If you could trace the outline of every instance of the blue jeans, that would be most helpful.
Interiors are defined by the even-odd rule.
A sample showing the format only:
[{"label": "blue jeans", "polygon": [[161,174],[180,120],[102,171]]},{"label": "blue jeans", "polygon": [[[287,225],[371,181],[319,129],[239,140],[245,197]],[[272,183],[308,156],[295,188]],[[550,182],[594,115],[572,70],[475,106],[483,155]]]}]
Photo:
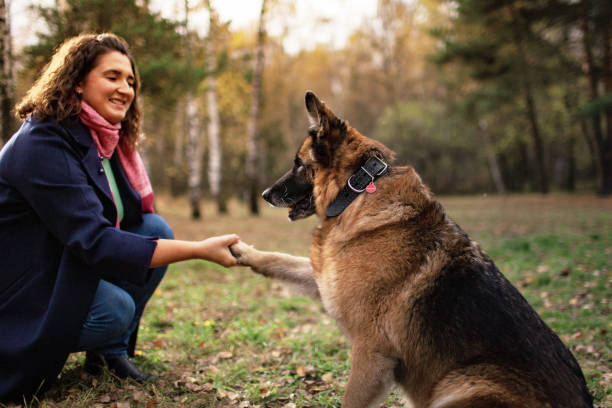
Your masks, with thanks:
[{"label": "blue jeans", "polygon": [[[146,304],[156,289],[167,270],[167,266],[151,269],[151,276],[145,287],[137,286],[126,281],[111,283],[104,280],[100,281],[87,317],[81,332],[76,351],[94,351],[108,357],[123,357],[127,356],[128,343],[131,335],[137,328]],[[156,214],[143,214],[143,222],[139,226],[124,229],[130,232],[146,236],[155,236],[166,239],[174,239],[172,230],[162,217]]]}]

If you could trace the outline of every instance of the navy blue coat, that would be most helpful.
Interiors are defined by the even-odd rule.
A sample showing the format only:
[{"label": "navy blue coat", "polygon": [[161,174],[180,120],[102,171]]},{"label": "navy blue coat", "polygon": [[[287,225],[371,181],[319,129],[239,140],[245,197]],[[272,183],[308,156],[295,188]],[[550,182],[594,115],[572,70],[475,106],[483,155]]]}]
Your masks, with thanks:
[{"label": "navy blue coat", "polygon": [[[143,286],[149,277],[149,266],[156,244],[153,238],[140,236],[115,228],[116,208],[95,146],[87,128],[78,119],[65,126],[52,121],[44,121],[28,118],[0,152],[0,401],[18,399],[49,387],[57,378],[70,352],[74,352],[82,326],[87,315],[100,279],[118,282],[124,280]],[[129,184],[117,160],[115,156],[111,160],[125,207],[124,223],[138,222],[142,217],[139,197]]]}]

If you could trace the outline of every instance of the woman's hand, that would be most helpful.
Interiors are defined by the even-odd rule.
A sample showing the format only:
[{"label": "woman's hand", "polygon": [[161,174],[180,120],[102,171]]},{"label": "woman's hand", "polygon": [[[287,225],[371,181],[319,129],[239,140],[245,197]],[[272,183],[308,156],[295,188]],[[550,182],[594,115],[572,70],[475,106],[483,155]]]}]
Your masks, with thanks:
[{"label": "woman's hand", "polygon": [[237,261],[231,253],[229,247],[241,239],[235,234],[230,234],[221,236],[213,237],[200,241],[186,241],[162,239],[157,239],[157,246],[153,254],[149,267],[154,268],[172,263],[190,259],[200,259],[214,262],[226,267],[237,265]]},{"label": "woman's hand", "polygon": [[196,257],[217,263],[225,267],[230,267],[236,265],[237,261],[230,251],[229,247],[232,245],[237,243],[241,239],[235,234],[226,235],[213,237],[200,241],[196,244],[197,250]]}]

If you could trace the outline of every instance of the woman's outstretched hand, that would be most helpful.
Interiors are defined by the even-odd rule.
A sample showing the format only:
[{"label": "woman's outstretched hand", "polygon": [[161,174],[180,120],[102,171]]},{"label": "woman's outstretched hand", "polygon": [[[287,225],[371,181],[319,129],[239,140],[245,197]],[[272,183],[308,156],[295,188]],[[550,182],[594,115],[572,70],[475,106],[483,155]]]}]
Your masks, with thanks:
[{"label": "woman's outstretched hand", "polygon": [[190,259],[201,259],[217,263],[225,267],[233,266],[237,264],[237,260],[231,253],[229,247],[236,243],[241,239],[235,233],[226,235],[213,237],[199,241],[186,241],[162,239],[157,239],[157,246],[153,254],[149,267],[153,268],[172,263]]},{"label": "woman's outstretched hand", "polygon": [[219,264],[225,267],[230,267],[236,265],[237,261],[230,251],[229,247],[232,245],[237,243],[241,239],[235,234],[228,234],[209,238],[199,242],[201,246],[199,249],[198,256],[201,259],[208,260]]}]

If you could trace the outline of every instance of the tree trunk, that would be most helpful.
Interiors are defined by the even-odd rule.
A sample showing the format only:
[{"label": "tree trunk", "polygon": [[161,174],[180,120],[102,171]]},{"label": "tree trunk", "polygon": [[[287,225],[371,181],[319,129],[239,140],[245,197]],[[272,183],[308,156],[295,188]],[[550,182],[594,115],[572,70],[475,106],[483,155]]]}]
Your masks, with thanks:
[{"label": "tree trunk", "polygon": [[200,140],[199,121],[195,98],[193,92],[189,91],[187,95],[187,104],[186,108],[187,114],[187,124],[188,146],[187,150],[188,170],[188,185],[192,219],[199,219],[201,216],[200,208],[201,192],[201,182],[202,160],[203,151],[202,150],[202,144]]},{"label": "tree trunk", "polygon": [[586,119],[582,118],[580,120],[580,128],[583,135],[589,151],[591,160],[590,161],[591,167],[590,171],[590,175],[594,175],[596,179],[601,172],[600,163],[597,157],[597,148],[596,150],[594,139],[590,133],[589,127]]},{"label": "tree trunk", "polygon": [[527,113],[530,125],[532,140],[533,138],[536,160],[537,179],[538,185],[538,191],[543,194],[548,194],[548,180],[544,158],[544,149],[537,119],[537,114],[530,83],[526,80],[524,84],[524,95],[527,108]]},{"label": "tree trunk", "polygon": [[575,178],[576,172],[576,166],[575,151],[576,139],[572,134],[569,138],[567,145],[567,167],[566,182],[565,186],[568,192],[574,192],[576,188]]},{"label": "tree trunk", "polygon": [[[603,154],[601,160],[604,168],[602,170],[603,180],[600,189],[601,194],[609,195],[612,194],[612,107],[608,104],[605,111],[606,125],[606,136],[603,142],[602,150]],[[602,35],[603,50],[602,77],[605,95],[612,95],[612,68],[611,31],[609,22],[603,26]],[[608,13],[611,7],[608,3]]]},{"label": "tree trunk", "polygon": [[261,100],[262,77],[264,62],[264,43],[265,37],[264,20],[266,0],[262,0],[256,49],[256,56],[253,77],[252,96],[251,101],[248,130],[247,155],[247,161],[246,165],[248,188],[248,203],[251,214],[255,215],[259,214],[259,191],[258,156],[258,119]]},{"label": "tree trunk", "polygon": [[526,52],[522,33],[523,27],[519,15],[514,7],[510,5],[510,10],[512,14],[514,22],[514,39],[518,54],[517,56],[520,66],[523,96],[525,100],[527,115],[530,126],[531,136],[534,143],[535,162],[537,182],[537,188],[540,193],[544,194],[548,193],[548,180],[544,158],[544,148],[537,117],[537,111],[533,95],[532,84],[529,72],[528,63],[525,58]]},{"label": "tree trunk", "polygon": [[[598,193],[607,195],[612,193],[612,154],[610,140],[605,140],[602,129],[600,112],[596,111],[591,114],[591,123],[593,134],[593,139],[597,163],[598,177]],[[599,79],[594,59],[592,48],[592,38],[589,23],[589,0],[583,0],[581,3],[581,19],[583,34],[583,46],[586,59],[587,78],[589,85],[589,95],[590,101],[596,101],[598,98],[598,89]],[[604,39],[605,44],[610,39]]]},{"label": "tree trunk", "polygon": [[[202,163],[203,149],[200,137],[200,124],[195,96],[193,90],[189,90],[186,99],[187,150],[188,180],[189,199],[191,207],[191,215],[193,219],[199,219],[201,216],[200,206],[201,196],[201,183]],[[192,46],[188,23],[189,11],[189,0],[184,0],[185,12],[185,17],[184,24],[186,43],[186,58],[188,66],[192,66],[193,62],[191,51]]]},{"label": "tree trunk", "polygon": [[[169,178],[170,180],[170,189],[172,196],[177,196],[185,192],[184,185],[185,176],[184,167],[184,161],[185,153],[184,144],[185,138],[184,133],[182,130],[186,128],[184,125],[185,119],[185,114],[177,116],[176,122],[180,122],[175,128],[180,130],[173,132],[174,150],[172,170]],[[178,112],[183,112],[183,105],[179,103],[179,108]]]},{"label": "tree trunk", "polygon": [[14,104],[12,49],[11,33],[9,15],[9,0],[0,0],[0,111],[1,128],[0,141],[0,146],[10,138],[16,127],[16,122],[11,112]]},{"label": "tree trunk", "polygon": [[490,134],[488,130],[488,125],[486,120],[480,120],[479,124],[483,138],[488,159],[491,175],[498,194],[502,195],[506,193],[506,189],[502,178],[500,169],[498,161],[493,146]]},{"label": "tree trunk", "polygon": [[216,61],[216,52],[215,45],[216,37],[215,30],[216,26],[215,11],[211,6],[210,1],[206,1],[209,14],[209,32],[206,50],[208,70],[207,79],[208,136],[209,140],[209,152],[208,175],[210,190],[212,195],[217,203],[218,213],[227,213],[227,208],[220,192],[221,188],[222,172],[222,149],[220,141],[220,123],[217,100]]}]

